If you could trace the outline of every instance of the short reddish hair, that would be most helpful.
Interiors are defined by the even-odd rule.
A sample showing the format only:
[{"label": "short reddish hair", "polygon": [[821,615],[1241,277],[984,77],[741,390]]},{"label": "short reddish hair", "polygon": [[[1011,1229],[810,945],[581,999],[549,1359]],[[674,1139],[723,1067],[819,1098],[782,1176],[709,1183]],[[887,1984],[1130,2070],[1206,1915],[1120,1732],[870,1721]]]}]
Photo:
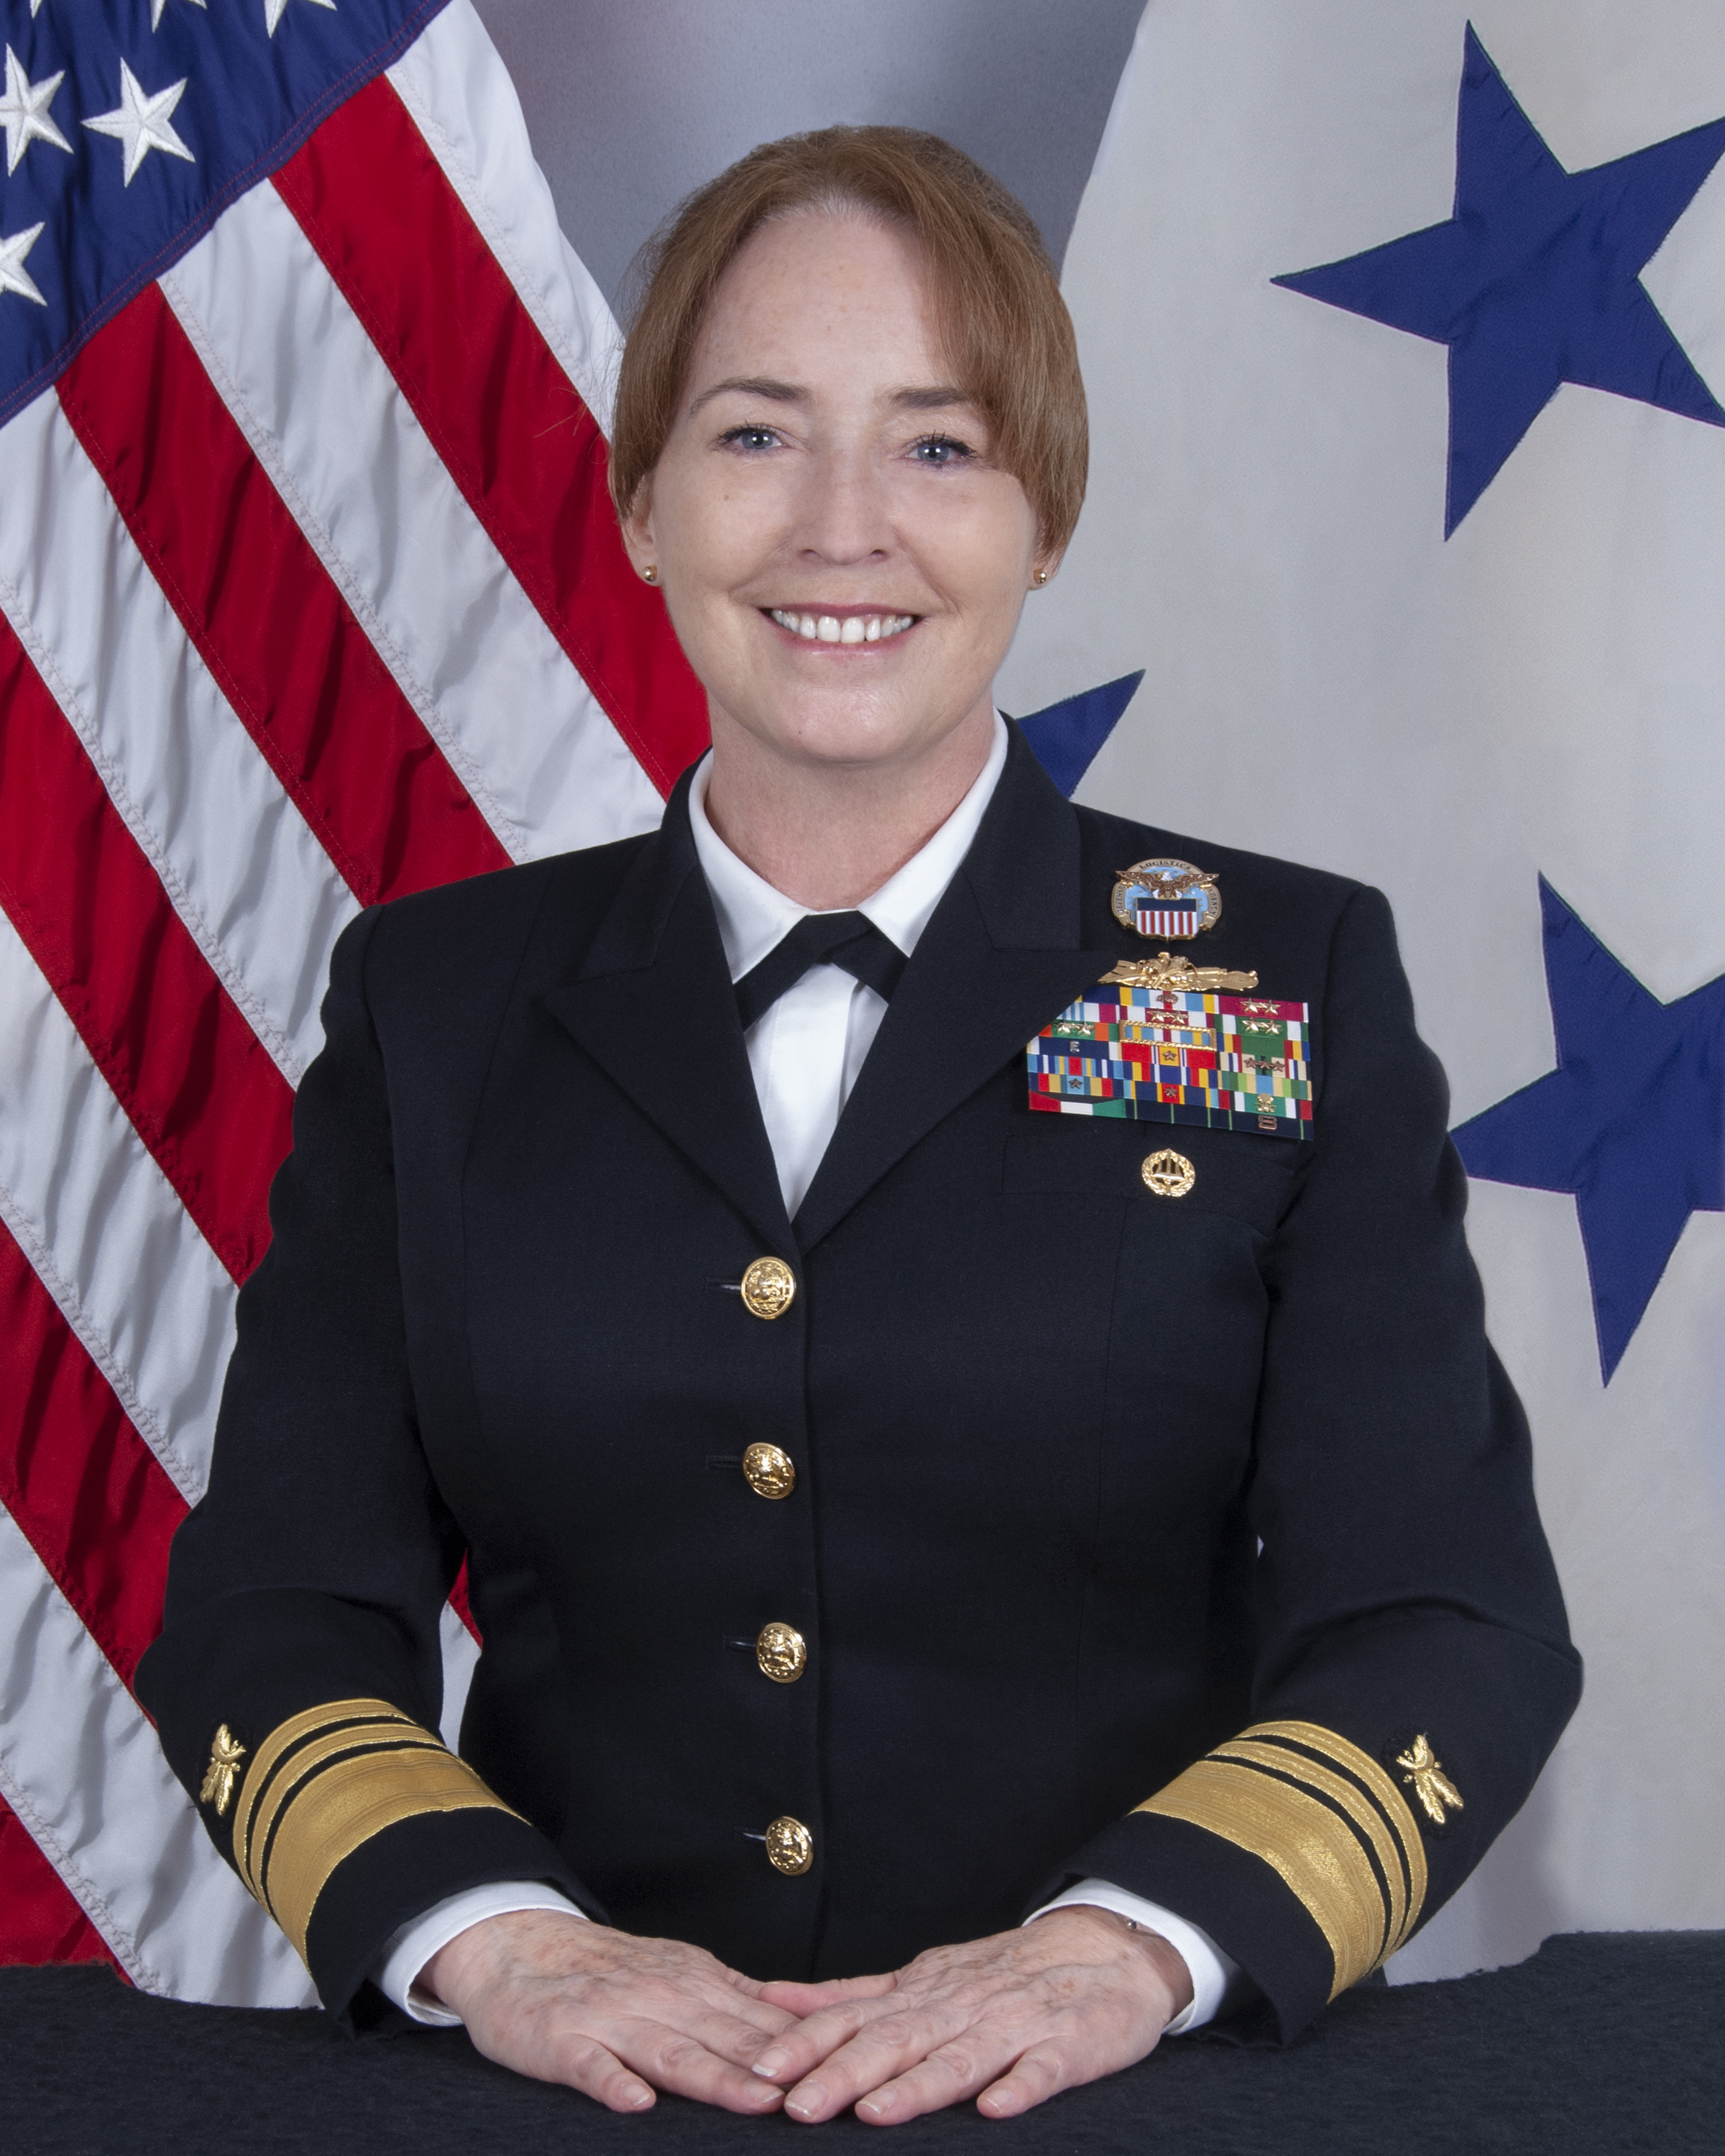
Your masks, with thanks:
[{"label": "short reddish hair", "polygon": [[628,515],[658,460],[675,420],[696,346],[721,279],[747,240],[768,220],[803,210],[862,212],[908,231],[927,261],[942,344],[958,382],[991,426],[997,462],[1019,480],[1037,518],[1042,547],[1055,553],[1069,541],[1082,502],[1087,473],[1087,414],[1073,330],[1046,248],[1024,206],[973,160],[938,136],[887,126],[839,126],[760,146],[689,198],[650,243],[619,372],[610,458],[610,487],[620,515]]}]

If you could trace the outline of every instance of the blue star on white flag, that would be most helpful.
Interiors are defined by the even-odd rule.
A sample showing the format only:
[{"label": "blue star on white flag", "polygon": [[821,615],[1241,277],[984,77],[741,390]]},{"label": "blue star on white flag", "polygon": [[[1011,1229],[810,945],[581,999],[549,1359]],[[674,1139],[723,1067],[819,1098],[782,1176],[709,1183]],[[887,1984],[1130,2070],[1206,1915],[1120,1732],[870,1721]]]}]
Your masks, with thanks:
[{"label": "blue star on white flag", "polygon": [[1455,213],[1448,221],[1317,269],[1278,276],[1276,284],[1448,346],[1450,357],[1450,466],[1445,533],[1454,531],[1563,382],[1616,393],[1707,424],[1725,425],[1722,410],[1641,284],[1640,275],[1725,151],[1725,119],[1587,171],[1567,172],[1535,131],[1471,25],[1467,28],[1458,121]]},{"label": "blue star on white flag", "polygon": [[1454,1135],[1463,1161],[1474,1177],[1574,1195],[1586,1257],[1603,1378],[1609,1383],[1642,1319],[1692,1213],[1725,1209],[1725,978],[1667,1004],[1649,993],[1542,879],[1540,889],[1545,963],[1558,1067],[1466,1122]]}]

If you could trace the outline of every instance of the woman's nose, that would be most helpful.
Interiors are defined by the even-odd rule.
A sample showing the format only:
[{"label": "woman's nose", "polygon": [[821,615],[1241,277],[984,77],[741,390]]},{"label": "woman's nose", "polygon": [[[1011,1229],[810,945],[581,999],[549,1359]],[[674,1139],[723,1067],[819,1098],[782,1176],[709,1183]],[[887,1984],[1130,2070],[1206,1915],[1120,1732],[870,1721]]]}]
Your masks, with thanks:
[{"label": "woman's nose", "polygon": [[839,564],[879,557],[891,549],[892,536],[886,490],[873,459],[864,452],[838,449],[812,457],[805,471],[798,506],[796,542],[800,551]]}]

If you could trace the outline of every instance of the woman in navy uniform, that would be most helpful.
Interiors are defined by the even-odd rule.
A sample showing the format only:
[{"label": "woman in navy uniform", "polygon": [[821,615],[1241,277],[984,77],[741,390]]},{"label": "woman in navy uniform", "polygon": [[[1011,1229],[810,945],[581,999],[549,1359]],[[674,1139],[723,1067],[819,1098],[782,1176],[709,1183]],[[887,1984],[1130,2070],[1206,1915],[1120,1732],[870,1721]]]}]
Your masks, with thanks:
[{"label": "woman in navy uniform", "polygon": [[[461,2020],[490,2055],[629,2110],[667,2088],[741,2110],[893,2122],[967,2096],[1004,2117],[1220,2015],[1291,2034],[1393,1952],[1453,1892],[1525,1797],[1577,1697],[1578,1668],[1532,1499],[1525,1421],[1485,1337],[1440,1072],[1418,1039],[1384,900],[1347,881],[1068,805],[992,705],[1024,598],[1054,572],[1082,498],[1085,414],[1070,322],[1028,217],[959,152],[903,130],[838,129],[761,149],[690,201],[665,241],[622,367],[611,471],[627,542],[710,695],[713,752],[676,787],[660,832],[373,908],[344,935],[273,1207],[274,1245],[243,1295],[209,1492],[176,1540],[164,1630],[138,1685],[218,1845],[301,1949],[330,2010],[363,2015],[380,1989],[423,2019]],[[484,1646],[454,1755],[439,1743],[439,1615],[464,1555]],[[1138,931],[1177,901],[1196,932],[1164,957]]]}]

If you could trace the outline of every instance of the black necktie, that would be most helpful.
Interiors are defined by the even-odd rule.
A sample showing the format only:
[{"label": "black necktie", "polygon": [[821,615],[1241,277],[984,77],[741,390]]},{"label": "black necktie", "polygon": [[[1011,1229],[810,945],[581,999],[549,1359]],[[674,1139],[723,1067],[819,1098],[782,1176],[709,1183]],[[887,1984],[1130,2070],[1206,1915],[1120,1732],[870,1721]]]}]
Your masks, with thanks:
[{"label": "black necktie", "polygon": [[837,966],[889,1001],[907,962],[905,955],[860,911],[806,915],[759,963],[735,983],[739,1014],[745,1033],[813,966],[825,962]]}]

